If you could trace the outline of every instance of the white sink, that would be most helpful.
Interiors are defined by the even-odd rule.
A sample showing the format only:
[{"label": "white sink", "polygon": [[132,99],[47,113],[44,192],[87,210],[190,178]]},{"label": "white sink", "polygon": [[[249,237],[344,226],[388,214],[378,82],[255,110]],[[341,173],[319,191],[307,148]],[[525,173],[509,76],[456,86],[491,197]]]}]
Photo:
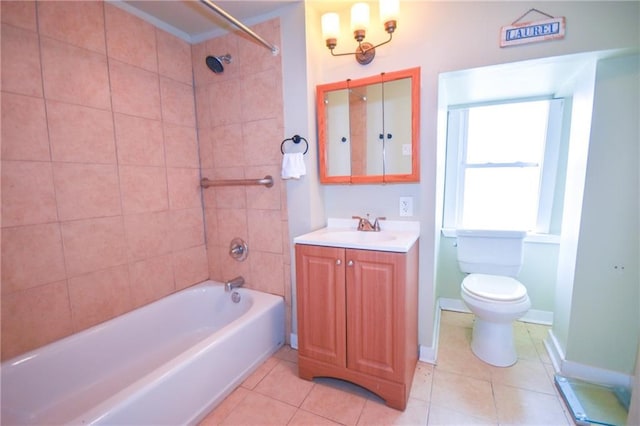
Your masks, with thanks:
[{"label": "white sink", "polygon": [[329,229],[319,237],[321,238],[336,241],[340,241],[358,243],[367,243],[389,241],[393,240],[397,238],[392,232],[386,231],[369,231],[347,230],[343,230],[339,231]]},{"label": "white sink", "polygon": [[294,238],[294,243],[371,250],[398,252],[408,252],[419,237],[419,222],[411,221],[380,221],[381,231],[357,231],[358,220],[349,219],[334,219],[330,218],[326,227]]}]

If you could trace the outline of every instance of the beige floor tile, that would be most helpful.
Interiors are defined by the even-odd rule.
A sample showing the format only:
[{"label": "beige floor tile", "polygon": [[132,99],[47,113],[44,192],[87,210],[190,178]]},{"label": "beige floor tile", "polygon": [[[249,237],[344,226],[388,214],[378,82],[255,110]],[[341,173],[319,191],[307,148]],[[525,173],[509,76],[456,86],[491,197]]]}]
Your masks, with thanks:
[{"label": "beige floor tile", "polygon": [[241,387],[237,387],[234,391],[203,419],[199,424],[199,426],[211,426],[220,424],[237,406],[250,392],[248,389]]},{"label": "beige floor tile", "polygon": [[272,368],[270,372],[258,383],[254,390],[259,393],[292,405],[299,407],[314,385],[313,382],[299,378],[297,372],[297,364],[288,361],[280,360],[278,364]]},{"label": "beige floor tile", "polygon": [[266,360],[263,364],[259,366],[257,370],[251,374],[248,378],[243,381],[242,386],[248,389],[254,389],[261,380],[278,364],[279,360],[272,356]]},{"label": "beige floor tile", "polygon": [[496,384],[494,390],[499,421],[501,425],[510,425],[514,424],[523,425],[566,425],[570,424],[565,414],[561,403],[557,396]]},{"label": "beige floor tile", "polygon": [[437,367],[434,373],[431,401],[433,404],[459,412],[466,415],[481,418],[488,422],[495,422],[497,418],[495,408],[491,383],[488,381],[442,371]]},{"label": "beige floor tile", "polygon": [[471,349],[471,329],[447,324],[441,324],[437,360],[437,369],[443,371],[465,375],[485,380],[490,380],[490,366],[482,361],[474,355]]},{"label": "beige floor tile", "polygon": [[298,359],[298,351],[292,348],[289,345],[285,345],[279,349],[274,355],[275,358],[292,362],[297,363]]},{"label": "beige floor tile", "polygon": [[528,331],[531,336],[533,340],[544,340],[548,335],[551,327],[547,325],[538,324],[530,323],[525,323]]},{"label": "beige floor tile", "polygon": [[526,328],[522,327],[514,327],[514,339],[516,350],[517,355],[519,359],[524,359],[539,360],[539,356],[535,346],[534,342],[531,337]]},{"label": "beige floor tile", "polygon": [[441,313],[441,324],[446,324],[459,326],[468,328],[472,328],[474,320],[474,315],[470,313],[466,313],[449,311],[443,310]]},{"label": "beige floor tile", "polygon": [[422,362],[418,362],[415,371],[411,390],[410,391],[410,398],[412,398],[424,401],[429,401],[431,396],[432,383],[434,367],[432,364]]},{"label": "beige floor tile", "polygon": [[298,409],[291,420],[288,424],[288,426],[338,426],[341,424],[334,422],[331,420],[317,415],[301,409]]},{"label": "beige floor tile", "polygon": [[383,425],[426,425],[428,409],[428,402],[410,398],[407,403],[407,408],[403,411],[396,410],[379,402],[375,402],[370,400],[366,401],[363,411],[358,420],[358,425],[366,426]]},{"label": "beige floor tile", "polygon": [[497,422],[491,422],[481,418],[475,417],[475,416],[463,413],[431,403],[429,410],[427,425],[430,426],[440,426],[449,425],[453,426],[468,425],[497,425]]},{"label": "beige floor tile", "polygon": [[225,425],[249,425],[253,426],[264,425],[274,426],[287,424],[295,414],[296,408],[292,406],[254,392],[249,392],[246,396],[236,407],[220,424]]},{"label": "beige floor tile", "polygon": [[519,359],[514,365],[506,368],[494,367],[491,368],[491,380],[493,384],[498,384],[516,387],[543,393],[551,394],[555,394],[555,389],[547,374],[544,365],[538,360],[533,360]]},{"label": "beige floor tile", "polygon": [[346,425],[355,425],[363,409],[366,399],[362,396],[324,384],[316,383],[310,392],[300,408],[318,415]]}]

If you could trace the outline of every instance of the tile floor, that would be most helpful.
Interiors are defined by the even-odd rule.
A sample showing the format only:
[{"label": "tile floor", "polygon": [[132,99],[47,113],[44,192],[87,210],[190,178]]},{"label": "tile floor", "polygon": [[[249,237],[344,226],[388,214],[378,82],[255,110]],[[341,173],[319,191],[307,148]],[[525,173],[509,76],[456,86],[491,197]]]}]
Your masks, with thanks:
[{"label": "tile floor", "polygon": [[542,342],[549,327],[519,322],[515,325],[516,342],[519,359],[514,366],[507,368],[493,367],[477,359],[470,350],[470,342],[473,316],[469,314],[442,311],[437,365],[418,363],[407,409],[403,412],[386,407],[381,399],[363,389],[348,383],[331,379],[302,380],[297,377],[296,351],[287,346],[270,358],[202,421],[200,426],[224,425],[483,425],[573,425],[572,420],[552,382],[553,369]]}]

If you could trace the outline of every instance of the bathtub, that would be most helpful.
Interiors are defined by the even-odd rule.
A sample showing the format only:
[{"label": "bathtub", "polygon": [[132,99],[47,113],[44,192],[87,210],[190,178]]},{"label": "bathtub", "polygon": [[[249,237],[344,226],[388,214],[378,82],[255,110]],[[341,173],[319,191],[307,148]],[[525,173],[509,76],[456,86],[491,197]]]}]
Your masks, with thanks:
[{"label": "bathtub", "polygon": [[284,300],[280,297],[243,288],[236,290],[241,297],[239,304],[233,302],[221,283],[206,281],[153,303],[5,362],[1,367],[1,425],[24,424],[82,424],[173,425],[197,423],[265,360],[284,343]]}]

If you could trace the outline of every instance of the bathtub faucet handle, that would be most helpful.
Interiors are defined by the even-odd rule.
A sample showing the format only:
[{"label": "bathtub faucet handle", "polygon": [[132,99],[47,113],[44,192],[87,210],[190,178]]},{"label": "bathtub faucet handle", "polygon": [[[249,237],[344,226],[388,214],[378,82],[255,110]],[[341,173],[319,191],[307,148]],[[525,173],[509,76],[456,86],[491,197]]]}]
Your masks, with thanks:
[{"label": "bathtub faucet handle", "polygon": [[242,276],[238,276],[228,281],[227,280],[224,284],[226,293],[227,292],[231,291],[234,289],[242,286],[245,284],[245,280]]}]

